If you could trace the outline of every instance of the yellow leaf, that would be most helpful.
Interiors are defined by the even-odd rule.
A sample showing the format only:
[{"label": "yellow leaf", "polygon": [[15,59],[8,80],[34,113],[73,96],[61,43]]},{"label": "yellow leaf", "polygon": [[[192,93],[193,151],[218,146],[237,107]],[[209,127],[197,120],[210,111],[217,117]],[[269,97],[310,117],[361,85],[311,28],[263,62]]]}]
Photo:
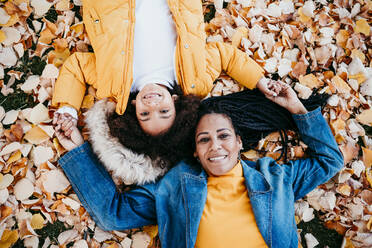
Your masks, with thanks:
[{"label": "yellow leaf", "polygon": [[70,55],[70,51],[67,47],[65,50],[59,51],[52,51],[48,53],[48,61],[49,63],[53,63],[58,69]]},{"label": "yellow leaf", "polygon": [[4,31],[0,30],[0,43],[4,41],[6,38],[6,33],[5,35]]},{"label": "yellow leaf", "polygon": [[340,131],[345,130],[346,125],[345,121],[344,121],[341,119],[335,119],[337,120],[332,120],[330,123],[331,128],[333,131],[335,135],[339,133]]},{"label": "yellow leaf", "polygon": [[366,226],[367,226],[367,229],[371,231],[372,227],[372,216],[371,216]]},{"label": "yellow leaf", "polygon": [[31,223],[30,223],[32,228],[36,230],[37,229],[42,229],[44,226],[44,219],[41,214],[37,213],[39,214],[35,214],[32,216]]},{"label": "yellow leaf", "polygon": [[363,155],[363,159],[364,165],[367,167],[365,168],[370,168],[372,165],[372,150],[368,149],[364,147],[362,147]]},{"label": "yellow leaf", "polygon": [[350,86],[339,76],[337,75],[333,77],[331,81],[332,86],[334,86],[337,90],[338,92],[343,93],[345,94],[350,93],[351,89]]},{"label": "yellow leaf", "polygon": [[7,23],[5,24],[0,24],[0,26],[8,27],[12,26],[18,22],[19,20],[18,14],[14,13],[16,14],[11,15],[11,16]]},{"label": "yellow leaf", "polygon": [[49,29],[47,28],[42,31],[41,31],[39,40],[38,41],[43,43],[46,44],[50,44],[52,41],[52,39],[56,38],[56,35]]},{"label": "yellow leaf", "polygon": [[70,1],[68,0],[62,0],[60,1],[55,5],[55,9],[59,11],[66,11],[70,9]]},{"label": "yellow leaf", "polygon": [[324,84],[324,83],[317,78],[314,74],[307,74],[309,75],[301,76],[299,77],[299,81],[301,84],[306,86],[312,89],[317,88],[318,88]]},{"label": "yellow leaf", "polygon": [[35,126],[25,134],[24,139],[28,141],[33,144],[37,145],[49,139],[49,137],[46,132],[41,129],[40,127],[36,126]]},{"label": "yellow leaf", "polygon": [[57,152],[58,156],[60,156],[66,151],[63,147],[62,144],[61,146],[57,138],[54,138],[53,141],[54,146]]},{"label": "yellow leaf", "polygon": [[360,20],[356,21],[356,26],[355,24],[354,31],[357,33],[362,33],[366,35],[367,37],[370,33],[370,27],[368,23],[365,19],[358,19]]},{"label": "yellow leaf", "polygon": [[365,175],[366,173],[366,178],[370,185],[371,188],[372,186],[372,172],[371,168],[367,168],[369,169],[366,169]]},{"label": "yellow leaf", "polygon": [[249,160],[257,160],[259,157],[258,152],[252,149],[243,153],[242,154],[243,156]]},{"label": "yellow leaf", "polygon": [[338,186],[336,190],[339,193],[345,196],[349,196],[351,192],[351,187],[348,185],[346,184],[342,184]]},{"label": "yellow leaf", "polygon": [[369,110],[364,110],[363,112],[356,116],[357,121],[365,125],[372,126],[372,109],[367,109]]},{"label": "yellow leaf", "polygon": [[22,155],[22,154],[20,150],[18,150],[12,154],[7,161],[7,164],[10,164],[20,159]]},{"label": "yellow leaf", "polygon": [[3,248],[8,248],[12,246],[18,239],[19,238],[17,230],[13,230],[13,231],[7,229],[5,230],[4,231],[0,241],[0,247]]},{"label": "yellow leaf", "polygon": [[86,95],[83,100],[81,107],[81,108],[85,108],[89,109],[90,108],[94,105],[94,96],[90,95]]},{"label": "yellow leaf", "polygon": [[355,248],[355,247],[351,241],[350,238],[345,238],[347,237],[344,238],[345,242],[344,241],[345,245],[344,244],[343,248]]},{"label": "yellow leaf", "polygon": [[349,75],[349,77],[348,75],[349,79],[353,79],[357,80],[360,85],[362,83],[367,79],[363,73],[359,73],[354,75]]},{"label": "yellow leaf", "polygon": [[346,46],[349,36],[349,32],[346,30],[341,30],[337,33],[336,37],[336,41],[337,45],[343,48],[346,48]]},{"label": "yellow leaf", "polygon": [[365,61],[365,54],[361,51],[357,49],[353,49],[351,54],[350,56],[351,58],[355,58],[358,57],[362,62],[363,64]]},{"label": "yellow leaf", "polygon": [[303,8],[302,7],[298,9],[299,20],[303,23],[311,22],[311,17],[306,16],[303,12]]},{"label": "yellow leaf", "polygon": [[76,35],[77,35],[81,34],[84,30],[84,26],[83,23],[77,23],[79,24],[72,25],[70,28],[70,30],[74,31]]},{"label": "yellow leaf", "polygon": [[158,233],[158,226],[156,225],[148,225],[150,226],[145,226],[143,227],[143,231],[149,235],[152,240]]}]

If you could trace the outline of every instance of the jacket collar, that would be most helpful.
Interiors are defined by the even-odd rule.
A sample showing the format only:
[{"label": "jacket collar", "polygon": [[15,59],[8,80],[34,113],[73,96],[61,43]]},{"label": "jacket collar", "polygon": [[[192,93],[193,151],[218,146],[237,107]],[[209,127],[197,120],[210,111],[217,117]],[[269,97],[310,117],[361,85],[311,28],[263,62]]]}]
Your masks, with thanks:
[{"label": "jacket collar", "polygon": [[[245,182],[257,225],[267,245],[271,248],[272,234],[272,188],[261,172],[255,169],[256,163],[249,161],[242,161],[243,173],[245,178]],[[194,247],[195,245],[199,225],[203,212],[207,197],[207,173],[201,167],[200,171],[194,171],[191,173],[188,172],[181,175],[181,185],[183,197],[185,203],[186,215],[186,239],[187,247]]]}]

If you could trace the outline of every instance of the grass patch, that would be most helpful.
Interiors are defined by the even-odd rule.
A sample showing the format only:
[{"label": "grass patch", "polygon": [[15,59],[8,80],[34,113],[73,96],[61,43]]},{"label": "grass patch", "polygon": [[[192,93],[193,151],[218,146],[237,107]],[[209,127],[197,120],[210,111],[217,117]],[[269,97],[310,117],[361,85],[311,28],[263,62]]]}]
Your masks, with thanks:
[{"label": "grass patch", "polygon": [[301,243],[304,248],[307,248],[305,237],[305,233],[310,233],[317,239],[319,243],[316,247],[340,248],[343,240],[343,236],[339,234],[334,230],[329,229],[324,226],[322,221],[319,218],[319,213],[315,211],[315,218],[309,222],[306,223],[302,221],[297,225],[297,228],[302,229],[301,236],[302,243],[301,241]]}]

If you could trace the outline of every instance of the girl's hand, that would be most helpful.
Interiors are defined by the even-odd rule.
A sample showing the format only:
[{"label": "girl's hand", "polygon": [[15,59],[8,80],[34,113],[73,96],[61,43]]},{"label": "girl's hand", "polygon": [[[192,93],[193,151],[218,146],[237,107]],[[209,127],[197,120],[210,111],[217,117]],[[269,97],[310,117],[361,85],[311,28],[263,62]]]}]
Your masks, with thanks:
[{"label": "girl's hand", "polygon": [[267,98],[281,106],[287,109],[290,113],[295,114],[303,114],[307,113],[307,110],[298,98],[297,95],[293,89],[288,85],[284,83],[283,82],[270,80],[268,83],[268,86],[269,90],[275,92],[275,94],[273,95],[267,94],[263,92]]},{"label": "girl's hand", "polygon": [[80,132],[75,123],[71,118],[67,118],[63,117],[61,115],[57,117],[56,116],[56,121],[55,132],[58,139],[61,145],[68,151],[69,151],[83,144],[84,142],[83,138]]}]

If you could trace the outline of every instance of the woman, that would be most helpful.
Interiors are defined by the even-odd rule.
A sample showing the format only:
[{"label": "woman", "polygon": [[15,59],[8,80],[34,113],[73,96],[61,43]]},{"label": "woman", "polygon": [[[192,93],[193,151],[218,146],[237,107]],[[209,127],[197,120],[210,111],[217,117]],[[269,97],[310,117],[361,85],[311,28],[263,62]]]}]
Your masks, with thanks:
[{"label": "woman", "polygon": [[[88,53],[76,52],[67,59],[60,71],[53,94],[52,105],[59,108],[58,113],[67,113],[76,119],[86,90],[86,85],[91,85],[97,90],[96,94],[99,99],[110,98],[117,103],[115,109],[117,114],[122,115],[127,108],[128,103],[135,105],[137,121],[145,133],[154,136],[164,133],[172,126],[176,116],[175,102],[183,99],[177,99],[177,95],[168,91],[178,84],[182,89],[183,94],[188,95],[192,94],[204,98],[211,90],[215,79],[224,71],[242,85],[251,89],[256,87],[269,93],[266,82],[263,78],[263,69],[245,53],[230,45],[222,42],[214,42],[206,43],[202,6],[201,0],[178,0],[174,1],[158,0],[149,1],[139,0],[129,0],[121,1],[117,0],[105,1],[83,0],[83,19],[94,53]],[[133,100],[128,100],[131,92],[137,94]]]},{"label": "woman", "polygon": [[64,136],[62,129],[55,133],[67,150],[74,149],[58,160],[61,165],[84,206],[98,225],[105,230],[123,230],[158,223],[160,240],[163,247],[228,247],[246,247],[248,243],[254,247],[298,247],[298,243],[294,211],[294,202],[322,183],[331,178],[343,165],[343,159],[328,125],[322,116],[319,108],[308,112],[298,99],[294,91],[283,83],[277,86],[278,97],[266,96],[271,100],[291,112],[304,142],[308,145],[311,157],[280,165],[270,158],[263,158],[255,162],[239,160],[239,152],[242,147],[241,137],[226,113],[211,109],[201,110],[195,134],[195,157],[198,162],[185,161],[180,163],[156,183],[143,185],[124,193],[119,193],[109,175],[96,159],[88,144],[83,144],[76,128],[70,138]]}]

